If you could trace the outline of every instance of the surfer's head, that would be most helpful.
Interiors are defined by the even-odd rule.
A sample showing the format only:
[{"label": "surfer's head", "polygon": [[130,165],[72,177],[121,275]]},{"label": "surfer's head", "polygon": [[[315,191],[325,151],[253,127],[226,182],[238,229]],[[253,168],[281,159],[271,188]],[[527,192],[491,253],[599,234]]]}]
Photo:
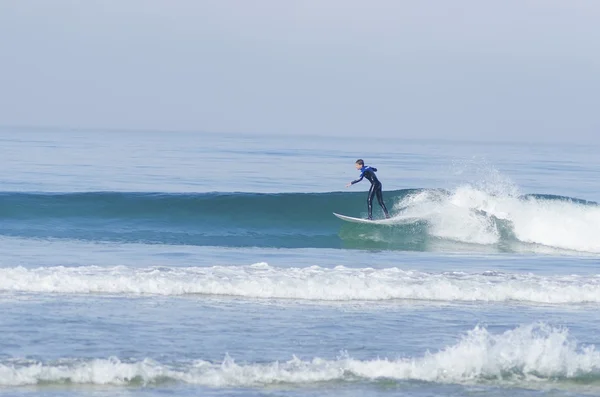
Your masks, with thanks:
[{"label": "surfer's head", "polygon": [[356,159],[355,166],[358,169],[362,169],[360,168],[364,167],[364,161],[362,159],[358,159],[357,161]]}]

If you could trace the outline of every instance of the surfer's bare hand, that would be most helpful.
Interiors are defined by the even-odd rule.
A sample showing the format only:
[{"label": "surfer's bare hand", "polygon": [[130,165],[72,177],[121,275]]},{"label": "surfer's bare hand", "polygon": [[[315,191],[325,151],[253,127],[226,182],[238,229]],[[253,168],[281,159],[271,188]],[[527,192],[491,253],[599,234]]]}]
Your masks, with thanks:
[{"label": "surfer's bare hand", "polygon": [[345,185],[346,188],[351,186],[351,183],[349,183]]}]

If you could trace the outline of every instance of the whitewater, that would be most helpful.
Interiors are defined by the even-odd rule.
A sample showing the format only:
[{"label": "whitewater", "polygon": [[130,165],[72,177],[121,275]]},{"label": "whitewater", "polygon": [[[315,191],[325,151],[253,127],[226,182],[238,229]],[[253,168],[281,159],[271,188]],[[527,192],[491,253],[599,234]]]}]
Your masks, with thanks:
[{"label": "whitewater", "polygon": [[262,386],[272,384],[286,385],[341,381],[354,383],[359,380],[413,380],[448,383],[485,384],[507,381],[516,386],[526,385],[530,382],[542,383],[551,379],[564,382],[582,380],[587,382],[600,380],[600,353],[595,346],[581,346],[570,335],[568,329],[553,328],[544,323],[536,323],[523,326],[497,334],[490,333],[486,328],[478,326],[466,333],[457,344],[435,352],[409,358],[378,358],[370,360],[356,360],[344,352],[334,361],[316,357],[310,360],[303,360],[295,356],[288,360],[280,362],[240,364],[227,354],[221,362],[212,362],[199,359],[188,362],[166,364],[150,359],[138,361],[124,360],[114,357],[104,359],[84,360],[65,358],[53,363],[25,360],[0,362],[0,386],[19,386],[35,384],[41,382],[58,384],[71,383],[78,384],[113,385],[147,384],[177,381],[214,387]]},{"label": "whitewater", "polygon": [[263,262],[247,266],[186,267],[168,268],[164,267],[148,268],[104,267],[93,266],[85,267],[6,268],[0,269],[0,292],[21,292],[67,294],[126,294],[185,295],[189,294],[234,296],[249,298],[277,298],[313,301],[343,301],[362,300],[371,301],[401,299],[436,301],[475,301],[494,302],[511,301],[541,303],[600,303],[600,273],[592,275],[542,276],[531,274],[515,274],[492,271],[481,273],[448,272],[432,273],[394,268],[377,269],[369,268],[354,269],[339,266],[329,269],[316,266],[301,268],[275,268]]},{"label": "whitewater", "polygon": [[428,232],[436,237],[473,244],[497,244],[503,240],[583,252],[600,253],[600,206],[580,199],[542,195],[517,196],[506,194],[495,194],[470,186],[461,186],[448,194],[441,194],[436,191],[424,191],[401,200],[396,206],[402,208],[398,217],[399,221],[404,217],[424,220],[429,224]]}]

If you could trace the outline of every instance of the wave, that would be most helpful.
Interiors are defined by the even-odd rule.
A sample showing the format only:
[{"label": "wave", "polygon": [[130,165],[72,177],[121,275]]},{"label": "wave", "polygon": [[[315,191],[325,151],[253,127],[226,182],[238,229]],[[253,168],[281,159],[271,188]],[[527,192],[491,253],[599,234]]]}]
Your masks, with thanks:
[{"label": "wave", "polygon": [[495,272],[472,273],[454,272],[430,273],[394,268],[381,269],[365,268],[356,269],[344,267],[326,268],[315,266],[303,268],[277,268],[264,263],[259,263],[249,266],[227,266],[174,268],[164,267],[141,268],[84,266],[80,267],[43,267],[32,269],[20,267],[0,269],[0,292],[34,293],[83,294],[96,293],[105,294],[200,295],[257,298],[293,299],[307,301],[360,301],[410,300],[471,302],[475,301],[494,302],[505,302],[510,301],[551,304],[600,303],[600,275],[586,276],[544,276]]},{"label": "wave", "polygon": [[[548,195],[529,195],[499,194],[471,186],[462,186],[452,191],[437,189],[408,189],[384,192],[384,196],[394,217],[390,225],[363,225],[346,223],[334,217],[332,211],[360,217],[366,214],[366,194],[354,192],[308,193],[207,193],[197,194],[100,192],[80,193],[0,193],[0,235],[34,238],[59,238],[130,243],[199,245],[234,247],[323,248],[389,249],[426,251],[479,250],[497,252],[541,251],[555,249],[565,253],[573,252],[600,253],[600,205],[580,199]],[[374,215],[380,216],[380,209],[374,204]]]},{"label": "wave", "polygon": [[0,386],[18,386],[42,384],[145,385],[172,381],[218,388],[223,387],[262,387],[275,384],[308,385],[319,382],[398,381],[414,380],[441,383],[470,384],[517,384],[526,382],[529,387],[542,386],[551,382],[553,388],[562,383],[600,384],[600,354],[594,345],[581,345],[571,337],[567,328],[553,327],[542,322],[518,327],[495,335],[479,325],[465,334],[456,344],[433,353],[428,352],[419,357],[391,359],[358,360],[344,354],[333,360],[318,358],[303,360],[294,356],[289,361],[237,364],[228,354],[223,361],[215,363],[203,360],[163,363],[148,358],[141,360],[124,360],[114,357],[106,359],[62,359],[44,362],[13,358],[0,361]]}]

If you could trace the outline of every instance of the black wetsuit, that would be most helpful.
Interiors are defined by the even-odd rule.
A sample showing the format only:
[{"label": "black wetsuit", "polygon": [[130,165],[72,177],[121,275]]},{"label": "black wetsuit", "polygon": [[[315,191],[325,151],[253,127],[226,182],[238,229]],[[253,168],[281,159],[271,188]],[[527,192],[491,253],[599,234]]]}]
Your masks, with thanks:
[{"label": "black wetsuit", "polygon": [[371,186],[369,190],[367,202],[368,206],[368,219],[372,219],[372,201],[374,196],[376,195],[379,204],[382,208],[384,212],[386,218],[389,218],[389,214],[382,197],[382,185],[374,173],[378,170],[376,168],[368,166],[363,166],[361,169],[361,173],[359,178],[350,183],[353,184],[360,182],[364,177],[371,182]]}]

